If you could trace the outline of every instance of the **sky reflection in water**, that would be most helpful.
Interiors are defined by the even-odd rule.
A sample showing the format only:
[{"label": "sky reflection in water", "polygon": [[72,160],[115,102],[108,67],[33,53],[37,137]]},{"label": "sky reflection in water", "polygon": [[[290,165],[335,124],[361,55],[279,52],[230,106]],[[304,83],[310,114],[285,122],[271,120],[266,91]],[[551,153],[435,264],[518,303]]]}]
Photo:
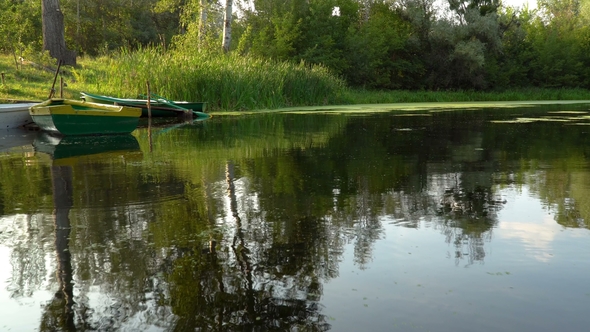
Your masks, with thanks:
[{"label": "sky reflection in water", "polygon": [[374,331],[554,331],[581,331],[587,328],[590,320],[584,313],[590,301],[590,289],[585,281],[590,255],[587,229],[570,229],[557,224],[552,213],[536,198],[526,190],[509,189],[499,191],[509,200],[498,216],[499,223],[482,243],[486,258],[473,262],[469,256],[470,248],[468,243],[462,243],[458,248],[455,244],[445,242],[440,229],[428,222],[421,222],[418,228],[408,228],[392,225],[386,217],[382,220],[385,236],[375,243],[371,262],[362,270],[354,262],[352,245],[348,246],[340,266],[340,276],[326,283],[322,302],[334,331],[357,331],[367,329]]}]

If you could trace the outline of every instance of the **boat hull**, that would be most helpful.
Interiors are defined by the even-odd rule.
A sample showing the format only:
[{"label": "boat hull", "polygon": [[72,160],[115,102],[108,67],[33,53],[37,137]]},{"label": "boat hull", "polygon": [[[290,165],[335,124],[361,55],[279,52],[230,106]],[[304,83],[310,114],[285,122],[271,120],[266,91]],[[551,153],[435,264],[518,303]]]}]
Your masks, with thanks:
[{"label": "boat hull", "polygon": [[0,105],[0,129],[10,129],[22,127],[32,124],[33,122],[31,115],[29,113],[29,108],[37,103],[16,103],[14,104],[4,104]]},{"label": "boat hull", "polygon": [[[138,107],[142,109],[142,117],[147,117],[148,115],[147,99],[132,99],[111,97],[98,95],[82,92],[82,99],[90,102],[122,105],[127,106]],[[171,117],[183,115],[184,111],[181,109],[161,102],[157,100],[150,100],[151,116],[154,117]],[[193,111],[193,115],[198,117],[202,116],[206,117],[205,111],[206,109],[206,102],[173,101],[172,104],[178,107]]]},{"label": "boat hull", "polygon": [[53,99],[34,106],[30,108],[30,114],[33,120],[42,130],[67,136],[78,135],[126,134],[130,133],[137,128],[141,111],[139,108],[123,106],[106,105],[81,101],[60,99]]}]

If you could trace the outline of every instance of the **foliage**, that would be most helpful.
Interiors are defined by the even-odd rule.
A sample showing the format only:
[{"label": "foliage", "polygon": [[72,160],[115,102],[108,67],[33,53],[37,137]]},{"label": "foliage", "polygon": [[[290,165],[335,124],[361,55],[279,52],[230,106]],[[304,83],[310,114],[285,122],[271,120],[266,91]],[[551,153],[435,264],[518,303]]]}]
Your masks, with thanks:
[{"label": "foliage", "polygon": [[500,4],[500,0],[448,0],[449,8],[457,13],[460,17],[465,17],[470,11],[475,10],[482,16],[492,13],[496,12]]},{"label": "foliage", "polygon": [[241,54],[248,53],[257,56],[280,60],[287,60],[294,59],[300,46],[302,39],[303,20],[308,12],[308,6],[305,1],[297,0],[292,0],[281,3],[275,3],[267,1],[259,0],[253,2],[253,8],[245,9],[244,14],[244,20],[238,23],[244,27],[244,33],[240,36],[238,50]]},{"label": "foliage", "polygon": [[[88,2],[83,0],[61,0],[64,13],[67,45],[82,55],[97,57],[104,65],[107,58],[118,59],[124,68],[131,65],[164,75],[179,75],[162,84],[171,95],[201,96],[202,88],[197,88],[192,77],[184,73],[204,73],[201,68],[209,66],[211,70],[206,75],[225,79],[229,76],[246,77],[247,70],[229,64],[227,59],[267,70],[272,78],[262,79],[277,85],[276,91],[291,83],[278,83],[274,68],[322,68],[323,77],[338,81],[342,78],[351,87],[381,90],[498,90],[528,88],[590,87],[590,0],[541,0],[538,9],[516,9],[502,5],[499,0],[448,0],[446,12],[433,0],[297,0],[273,1],[269,0],[237,1],[233,19],[231,53],[228,58],[220,54],[224,7],[223,1],[209,0],[153,0]],[[41,45],[40,4],[32,1],[0,0],[2,25],[0,29],[0,52],[11,54],[16,68],[19,56],[38,63]],[[300,104],[303,98],[291,96],[275,100],[264,95],[246,97],[240,92],[224,93],[225,101],[217,101],[215,107],[259,108],[261,104],[283,106]],[[154,48],[163,55],[164,65],[145,55],[145,50]],[[339,100],[342,95],[339,91],[335,96],[324,95],[321,102],[315,93],[309,100],[322,104],[330,100]],[[225,83],[206,77],[207,86],[224,87]],[[137,93],[121,84],[123,90],[114,92],[118,94]],[[206,98],[220,100],[214,92],[207,92]],[[261,99],[274,100],[268,103],[244,101]],[[118,73],[110,66],[105,64],[107,72]],[[187,58],[193,68],[185,69]],[[95,89],[102,90],[101,83],[96,82]],[[237,70],[238,74],[225,74],[230,70]],[[76,75],[85,76],[79,68]],[[158,71],[159,66],[170,69]],[[275,96],[286,94],[275,91]],[[137,50],[137,56],[128,55]],[[197,90],[188,92],[188,86]],[[133,82],[134,74],[127,79]]]},{"label": "foliage", "polygon": [[[198,0],[188,0],[184,6],[180,6],[181,9],[180,22],[181,31],[172,38],[173,46],[186,52],[204,52],[215,53],[220,51],[221,45],[221,37],[223,26],[223,21],[224,13],[223,9],[217,1],[205,1],[206,6],[202,9]],[[205,29],[203,39],[200,43],[199,38],[199,14],[201,10],[206,10],[206,21],[202,23]],[[166,4],[171,2],[161,0],[159,4]],[[170,8],[169,5],[164,8]]]},{"label": "foliage", "polygon": [[384,4],[372,6],[367,21],[356,28],[349,29],[349,45],[350,51],[346,53],[350,67],[355,69],[348,70],[345,74],[351,84],[356,85],[365,85],[369,88],[401,89],[412,85],[413,79],[423,69],[414,55],[410,44],[411,30],[410,24],[394,9]]},{"label": "foliage", "polygon": [[0,0],[0,30],[0,52],[13,54],[16,65],[17,58],[23,55],[25,48],[32,47],[38,49],[41,47],[41,2],[28,0],[26,1]]},{"label": "foliage", "polygon": [[167,45],[174,34],[178,33],[179,11],[167,12],[155,12],[157,0],[136,0],[132,1],[112,0],[101,1],[67,0],[61,0],[61,6],[64,13],[66,32],[66,43],[74,48],[80,54],[88,54],[94,56],[104,54],[122,47],[129,47],[134,48],[151,44]]},{"label": "foliage", "polygon": [[[358,50],[352,49],[346,43],[347,35],[347,31],[354,21],[354,16],[358,8],[352,1],[346,0],[317,0],[309,2],[309,13],[304,17],[303,22],[304,31],[303,32],[301,45],[302,49],[297,56],[295,60],[302,60],[309,63],[317,64],[321,64],[329,68],[334,72],[339,75],[343,74],[350,69],[350,65],[346,60],[345,55]],[[333,12],[336,7],[338,8],[338,13]]]}]

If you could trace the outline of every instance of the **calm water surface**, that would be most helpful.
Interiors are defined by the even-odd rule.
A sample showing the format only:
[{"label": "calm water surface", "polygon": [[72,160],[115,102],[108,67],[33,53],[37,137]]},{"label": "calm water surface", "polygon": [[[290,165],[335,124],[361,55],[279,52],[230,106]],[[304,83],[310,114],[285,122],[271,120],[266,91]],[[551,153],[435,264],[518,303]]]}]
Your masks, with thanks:
[{"label": "calm water surface", "polygon": [[500,109],[375,113],[269,114],[235,117],[216,116],[203,122],[138,129],[131,136],[59,140],[39,133],[14,131],[0,133],[0,331],[568,331],[590,330],[590,222],[590,117],[588,105]]}]

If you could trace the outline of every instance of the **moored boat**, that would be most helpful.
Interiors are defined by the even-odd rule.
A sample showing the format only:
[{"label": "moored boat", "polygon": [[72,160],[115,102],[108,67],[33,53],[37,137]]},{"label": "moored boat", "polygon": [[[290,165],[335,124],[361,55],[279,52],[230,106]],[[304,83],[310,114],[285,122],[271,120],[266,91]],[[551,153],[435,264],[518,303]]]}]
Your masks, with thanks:
[{"label": "moored boat", "polygon": [[29,108],[34,105],[36,105],[36,103],[23,102],[25,103],[0,104],[0,129],[10,129],[22,127],[29,125],[33,123],[33,121],[29,112]]},{"label": "moored boat", "polygon": [[[180,116],[186,113],[192,113],[192,116],[197,117],[210,117],[205,112],[207,102],[170,101],[159,96],[153,96],[149,100],[150,101],[151,115],[153,117],[165,117]],[[142,109],[142,116],[147,118],[148,114],[148,99],[143,99],[121,98],[93,94],[86,92],[81,92],[81,98],[86,101],[100,103],[121,105],[139,107]]]},{"label": "moored boat", "polygon": [[88,102],[80,100],[60,99],[50,99],[30,107],[29,112],[33,120],[42,130],[67,136],[72,135],[129,134],[137,128],[141,112],[141,108],[117,105],[111,105]]}]

